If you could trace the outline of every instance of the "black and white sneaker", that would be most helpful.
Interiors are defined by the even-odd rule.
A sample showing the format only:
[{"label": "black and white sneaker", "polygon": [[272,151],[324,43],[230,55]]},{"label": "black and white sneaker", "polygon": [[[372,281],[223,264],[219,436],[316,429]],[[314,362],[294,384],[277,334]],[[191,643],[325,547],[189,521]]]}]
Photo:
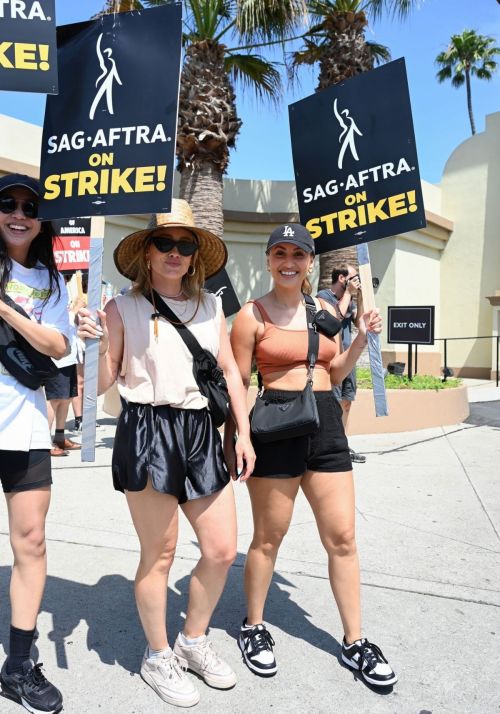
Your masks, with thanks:
[{"label": "black and white sneaker", "polygon": [[357,640],[352,644],[348,646],[344,639],[342,645],[342,659],[345,664],[354,669],[358,670],[362,678],[371,685],[381,687],[392,686],[399,680],[378,646],[370,642],[365,638]]},{"label": "black and white sneaker", "polygon": [[7,674],[5,662],[0,673],[0,682],[3,695],[8,698],[22,705],[25,709],[33,714],[56,714],[62,710],[63,702],[61,692],[46,679],[41,669],[42,664],[35,664],[30,660],[23,662],[23,672]]},{"label": "black and white sneaker", "polygon": [[276,661],[273,654],[273,648],[275,643],[271,635],[263,624],[259,624],[254,626],[247,626],[245,619],[241,628],[238,643],[245,662],[251,671],[259,675],[265,677],[275,676],[277,669]]}]

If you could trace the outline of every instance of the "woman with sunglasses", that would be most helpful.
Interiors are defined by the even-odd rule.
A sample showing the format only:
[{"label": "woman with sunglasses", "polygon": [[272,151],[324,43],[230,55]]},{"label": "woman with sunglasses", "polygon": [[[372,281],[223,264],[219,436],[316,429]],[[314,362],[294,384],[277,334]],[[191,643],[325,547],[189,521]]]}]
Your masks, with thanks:
[{"label": "woman with sunglasses", "polygon": [[[45,521],[51,497],[51,443],[43,388],[33,390],[20,383],[0,363],[0,478],[5,495],[9,517],[10,539],[14,557],[10,586],[11,618],[9,652],[0,674],[2,693],[31,711],[58,712],[62,707],[62,696],[58,689],[46,679],[39,664],[34,665],[30,658],[30,651],[36,631],[36,623],[46,579]],[[12,174],[0,178],[0,318],[22,336],[38,351],[53,358],[61,358],[67,352],[70,329],[67,305],[65,285],[56,268],[52,246],[53,232],[50,224],[38,221],[39,183],[26,175]],[[10,300],[20,305],[30,318],[23,316],[10,305]]]},{"label": "woman with sunglasses", "polygon": [[[329,337],[323,334],[318,320],[319,347],[315,366],[312,373],[314,395],[319,415],[320,427],[316,432],[303,436],[266,442],[253,438],[256,455],[254,474],[248,481],[254,524],[253,539],[246,559],[244,580],[247,602],[247,615],[242,625],[238,642],[247,666],[259,676],[273,676],[277,670],[273,649],[274,641],[263,622],[265,603],[279,548],[289,526],[297,493],[301,487],[312,508],[322,542],[327,552],[330,582],[339,610],[344,630],[342,658],[347,665],[358,670],[365,681],[375,686],[389,686],[398,681],[379,648],[361,636],[360,597],[360,575],[355,539],[355,508],[352,466],[342,422],[342,410],[331,389],[332,384],[338,384],[353,369],[367,342],[367,331],[381,332],[381,319],[376,309],[362,314],[359,323],[359,333],[348,350],[342,353],[338,337]],[[273,280],[273,288],[266,295],[245,305],[238,314],[232,328],[231,343],[244,382],[248,387],[254,357],[263,380],[265,401],[282,404],[294,399],[304,389],[308,375],[308,335],[304,294],[312,292],[306,276],[312,271],[314,256],[314,241],[303,226],[293,223],[274,229],[267,244],[267,265]],[[230,423],[226,428],[227,459],[232,473],[230,442],[232,427]],[[333,309],[325,302],[315,306],[333,315]]]},{"label": "woman with sunglasses", "polygon": [[[210,686],[222,689],[233,687],[237,678],[231,667],[218,656],[205,633],[224,586],[227,572],[236,555],[236,522],[234,497],[219,435],[193,374],[193,358],[174,325],[185,324],[203,348],[211,352],[224,372],[239,436],[235,450],[242,481],[250,476],[255,456],[250,442],[245,391],[232,353],[220,299],[203,290],[204,279],[220,271],[227,261],[226,245],[213,233],[195,226],[188,203],[174,199],[172,213],[156,215],[148,228],[134,233],[121,240],[113,256],[119,272],[134,283],[131,291],[107,303],[104,312],[98,311],[102,326],[98,328],[87,310],[80,310],[80,337],[100,337],[99,392],[105,391],[116,380],[124,405],[117,427],[112,464],[114,487],[125,494],[142,550],[135,582],[136,601],[147,643],[140,674],[165,702],[183,707],[194,706],[200,695],[184,669],[195,671]],[[202,556],[192,572],[185,625],[171,650],[167,639],[166,612],[168,576],[174,556],[177,539],[179,505],[195,531]],[[177,319],[171,321],[160,316],[157,301],[163,301]]]}]

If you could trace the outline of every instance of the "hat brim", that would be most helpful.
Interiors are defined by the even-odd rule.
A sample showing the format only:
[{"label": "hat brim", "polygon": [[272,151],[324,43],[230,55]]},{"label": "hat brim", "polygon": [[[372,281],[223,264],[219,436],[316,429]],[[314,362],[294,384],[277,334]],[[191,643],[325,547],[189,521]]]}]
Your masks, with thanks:
[{"label": "hat brim", "polygon": [[228,257],[227,248],[224,242],[216,235],[205,229],[189,226],[184,223],[169,223],[164,225],[160,224],[154,227],[139,230],[123,238],[114,251],[113,256],[116,268],[122,275],[132,281],[137,280],[137,272],[133,273],[129,268],[133,259],[143,247],[148,237],[163,228],[167,230],[171,228],[184,228],[196,235],[199,243],[199,255],[204,264],[205,272],[205,279],[210,278],[221,270],[226,265]]},{"label": "hat brim", "polygon": [[28,184],[21,181],[13,181],[13,182],[1,187],[0,190],[0,194],[7,190],[18,187],[27,189],[37,197],[39,197],[39,191],[34,188],[33,186]]},{"label": "hat brim", "polygon": [[309,246],[298,240],[291,238],[286,238],[274,241],[269,245],[269,243],[265,251],[267,252],[273,247],[280,244],[285,243],[292,244],[300,248],[305,252],[311,254],[315,253],[314,247]]}]

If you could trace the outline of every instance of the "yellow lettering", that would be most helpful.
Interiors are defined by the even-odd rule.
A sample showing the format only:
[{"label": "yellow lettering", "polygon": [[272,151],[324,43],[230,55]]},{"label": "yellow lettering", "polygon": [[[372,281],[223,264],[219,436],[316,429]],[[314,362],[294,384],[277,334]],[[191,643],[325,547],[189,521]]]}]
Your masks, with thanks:
[{"label": "yellow lettering", "polygon": [[393,217],[406,214],[408,211],[406,204],[406,198],[405,194],[401,193],[396,195],[390,196],[388,200],[389,210],[391,217]]},{"label": "yellow lettering", "polygon": [[135,188],[136,192],[145,192],[154,191],[156,187],[155,186],[154,182],[156,179],[155,175],[156,171],[156,166],[146,166],[144,167],[138,167],[136,170],[136,175]]},{"label": "yellow lettering", "polygon": [[322,228],[318,225],[320,220],[319,218],[315,218],[309,220],[306,224],[306,228],[310,233],[313,239],[319,238],[322,233]]},{"label": "yellow lettering", "polygon": [[14,48],[15,69],[37,70],[38,66],[36,60],[36,45],[31,43],[15,43]]},{"label": "yellow lettering", "polygon": [[59,197],[60,193],[60,188],[59,183],[60,175],[54,174],[47,177],[44,183],[45,192],[43,197],[47,200],[52,200]]}]

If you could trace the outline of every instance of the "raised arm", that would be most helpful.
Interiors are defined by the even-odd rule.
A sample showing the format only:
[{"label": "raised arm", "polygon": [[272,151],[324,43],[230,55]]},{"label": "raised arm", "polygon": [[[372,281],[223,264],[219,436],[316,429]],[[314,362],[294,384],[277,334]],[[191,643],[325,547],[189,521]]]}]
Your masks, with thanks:
[{"label": "raised arm", "polygon": [[104,311],[97,310],[101,326],[97,325],[89,310],[82,307],[78,313],[79,321],[78,335],[83,339],[100,338],[99,359],[98,393],[102,394],[116,381],[122,364],[124,344],[124,326],[114,299],[106,304]]}]

